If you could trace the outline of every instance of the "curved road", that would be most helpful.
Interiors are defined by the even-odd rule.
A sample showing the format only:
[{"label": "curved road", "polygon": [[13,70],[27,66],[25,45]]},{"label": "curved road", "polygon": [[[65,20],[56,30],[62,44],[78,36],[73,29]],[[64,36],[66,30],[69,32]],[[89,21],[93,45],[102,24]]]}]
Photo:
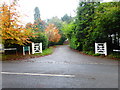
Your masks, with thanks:
[{"label": "curved road", "polygon": [[67,45],[63,45],[56,48],[53,54],[44,57],[36,58],[20,61],[4,61],[2,64],[2,87],[5,88],[118,88],[118,61],[107,59],[94,57],[83,55],[70,49],[69,48]]}]

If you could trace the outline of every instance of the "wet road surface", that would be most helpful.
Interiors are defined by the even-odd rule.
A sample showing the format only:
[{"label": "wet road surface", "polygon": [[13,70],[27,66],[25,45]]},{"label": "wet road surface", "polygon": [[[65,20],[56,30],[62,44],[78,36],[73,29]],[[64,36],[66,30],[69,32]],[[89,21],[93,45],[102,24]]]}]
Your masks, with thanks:
[{"label": "wet road surface", "polygon": [[70,49],[67,44],[56,48],[53,54],[43,57],[30,59],[26,60],[18,61],[6,61],[2,62],[2,87],[5,88],[118,88],[118,61],[107,59],[94,57],[83,55]]}]

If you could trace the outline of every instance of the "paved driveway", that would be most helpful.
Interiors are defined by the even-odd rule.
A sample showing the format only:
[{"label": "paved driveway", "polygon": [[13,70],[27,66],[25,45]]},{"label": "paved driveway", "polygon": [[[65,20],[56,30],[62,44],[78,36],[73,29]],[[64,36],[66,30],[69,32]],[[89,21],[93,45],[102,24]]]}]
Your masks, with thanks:
[{"label": "paved driveway", "polygon": [[44,57],[36,58],[20,61],[4,61],[2,64],[2,87],[5,88],[118,88],[118,62],[114,60],[100,58],[83,55],[80,54],[70,49],[69,48],[67,45],[63,45],[56,48],[54,53],[51,55],[46,56]]}]

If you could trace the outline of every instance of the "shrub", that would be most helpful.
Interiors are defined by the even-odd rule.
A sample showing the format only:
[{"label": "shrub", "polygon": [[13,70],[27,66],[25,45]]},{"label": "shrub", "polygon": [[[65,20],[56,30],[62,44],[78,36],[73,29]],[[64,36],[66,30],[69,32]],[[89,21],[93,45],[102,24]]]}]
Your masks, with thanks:
[{"label": "shrub", "polygon": [[58,45],[63,45],[63,44],[66,39],[65,35],[62,34],[60,39],[59,42],[55,43]]},{"label": "shrub", "polygon": [[47,36],[43,33],[38,33],[37,35],[39,36],[32,38],[34,37],[31,37],[31,41],[35,43],[39,43],[42,42],[42,44],[43,50],[47,48],[48,46],[48,40]]},{"label": "shrub", "polygon": [[78,49],[77,48],[78,45],[76,45],[77,39],[77,38],[73,36],[70,40],[70,47],[74,49]]},{"label": "shrub", "polygon": [[102,54],[97,53],[92,55],[96,56],[100,56]]},{"label": "shrub", "polygon": [[61,34],[61,37],[59,41],[57,42],[53,42],[49,41],[49,46],[58,45],[63,45],[63,44],[66,39],[65,35]]}]

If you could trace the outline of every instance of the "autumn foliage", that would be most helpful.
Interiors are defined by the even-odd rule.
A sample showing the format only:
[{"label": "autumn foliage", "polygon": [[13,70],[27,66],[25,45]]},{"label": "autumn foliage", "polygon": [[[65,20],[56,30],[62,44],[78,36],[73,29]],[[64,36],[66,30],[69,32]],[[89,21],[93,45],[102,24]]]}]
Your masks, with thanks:
[{"label": "autumn foliage", "polygon": [[10,44],[17,44],[22,45],[26,43],[30,43],[29,38],[29,37],[33,36],[33,32],[32,34],[31,30],[28,30],[23,27],[24,26],[17,24],[21,22],[17,19],[20,17],[18,13],[17,14],[16,10],[15,6],[16,8],[16,3],[14,2],[10,5],[5,4],[7,3],[2,4],[2,6],[0,8],[0,35],[2,36],[2,40],[3,44],[9,43]]},{"label": "autumn foliage", "polygon": [[59,30],[56,28],[54,24],[49,24],[46,28],[45,32],[48,37],[48,40],[52,42],[58,42],[60,40],[61,36],[59,33]]}]

